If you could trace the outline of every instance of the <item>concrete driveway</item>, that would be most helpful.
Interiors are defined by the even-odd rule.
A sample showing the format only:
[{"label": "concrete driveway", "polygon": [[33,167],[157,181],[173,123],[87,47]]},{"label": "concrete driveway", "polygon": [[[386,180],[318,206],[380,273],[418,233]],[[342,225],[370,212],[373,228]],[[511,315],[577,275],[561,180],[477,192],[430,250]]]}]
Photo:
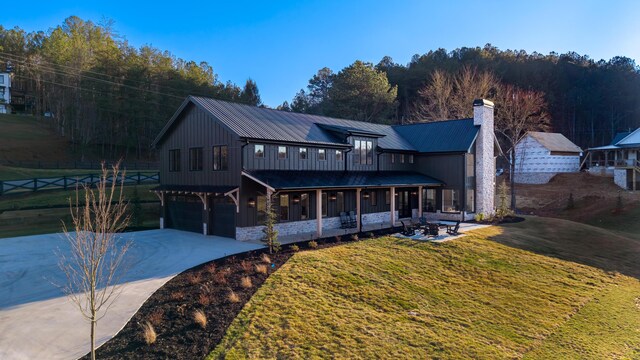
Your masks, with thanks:
[{"label": "concrete driveway", "polygon": [[[69,251],[69,246],[62,234],[41,235],[0,239],[0,359],[75,359],[89,352],[89,323],[83,319],[77,309],[55,284],[65,284],[64,274],[58,269],[56,251]],[[122,294],[115,302],[107,314],[97,325],[97,346],[101,345],[116,334],[135,313],[148,297],[166,282],[179,273],[198,264],[229,255],[262,248],[257,244],[240,242],[232,239],[165,229],[122,234],[123,238],[132,239],[132,246],[128,253],[129,269],[121,281],[125,283]]]}]

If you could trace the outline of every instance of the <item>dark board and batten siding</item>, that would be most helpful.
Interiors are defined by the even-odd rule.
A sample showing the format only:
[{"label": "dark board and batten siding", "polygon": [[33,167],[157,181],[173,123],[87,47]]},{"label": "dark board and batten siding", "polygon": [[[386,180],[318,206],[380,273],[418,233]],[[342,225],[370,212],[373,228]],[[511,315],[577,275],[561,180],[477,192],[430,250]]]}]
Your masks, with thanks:
[{"label": "dark board and batten siding", "polygon": [[[335,171],[344,170],[345,164],[344,156],[346,150],[343,149],[343,161],[336,161],[336,149],[322,147],[300,146],[270,144],[266,144],[258,142],[254,142],[244,147],[243,155],[244,157],[244,167],[248,170],[290,170],[313,171]],[[278,158],[278,146],[286,146],[288,150],[287,158],[283,159]],[[259,158],[255,156],[255,145],[263,145],[265,153],[263,158]],[[299,152],[301,148],[307,148],[307,159],[300,159]],[[326,160],[318,160],[318,151],[323,148],[325,151]]]},{"label": "dark board and batten siding", "polygon": [[[241,143],[236,135],[230,132],[216,119],[190,103],[175,123],[170,135],[160,145],[160,168],[161,184],[166,185],[239,185],[241,173],[240,161]],[[213,171],[213,161],[212,148],[218,145],[228,145],[228,171]],[[203,147],[203,171],[189,171],[189,148]],[[173,149],[181,149],[181,170],[177,172],[169,172],[169,152]]]}]

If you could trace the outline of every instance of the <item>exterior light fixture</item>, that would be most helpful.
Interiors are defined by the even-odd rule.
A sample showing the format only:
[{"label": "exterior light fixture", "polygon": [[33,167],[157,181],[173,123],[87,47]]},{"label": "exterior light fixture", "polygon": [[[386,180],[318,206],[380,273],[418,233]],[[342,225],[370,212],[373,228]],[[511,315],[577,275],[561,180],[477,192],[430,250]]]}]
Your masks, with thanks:
[{"label": "exterior light fixture", "polygon": [[300,196],[296,195],[294,196],[293,197],[293,203],[297,204],[298,203],[300,202]]},{"label": "exterior light fixture", "polygon": [[417,192],[416,191],[412,191],[411,194],[413,196],[417,195]]},{"label": "exterior light fixture", "polygon": [[364,199],[368,199],[370,196],[369,192],[365,191],[364,193],[363,191],[363,197]]},{"label": "exterior light fixture", "polygon": [[329,199],[332,201],[334,201],[338,198],[337,197],[335,193],[333,193],[329,195]]},{"label": "exterior light fixture", "polygon": [[249,198],[247,203],[248,205],[248,207],[253,208],[256,206],[256,200],[253,198]]}]

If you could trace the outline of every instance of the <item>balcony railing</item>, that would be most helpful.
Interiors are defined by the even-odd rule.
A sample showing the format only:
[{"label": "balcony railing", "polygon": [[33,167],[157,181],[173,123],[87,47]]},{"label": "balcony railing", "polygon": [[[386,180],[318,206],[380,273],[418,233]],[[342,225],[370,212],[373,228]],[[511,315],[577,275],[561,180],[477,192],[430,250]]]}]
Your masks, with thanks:
[{"label": "balcony railing", "polygon": [[640,167],[640,160],[632,159],[623,159],[615,160],[612,159],[608,160],[594,160],[590,161],[590,167],[628,167]]}]

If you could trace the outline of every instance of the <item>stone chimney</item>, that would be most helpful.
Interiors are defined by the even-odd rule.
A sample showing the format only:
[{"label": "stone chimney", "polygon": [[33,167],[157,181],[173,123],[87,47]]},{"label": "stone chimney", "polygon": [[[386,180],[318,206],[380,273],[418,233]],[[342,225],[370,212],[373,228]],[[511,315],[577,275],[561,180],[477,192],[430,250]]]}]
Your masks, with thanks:
[{"label": "stone chimney", "polygon": [[495,138],[494,129],[494,106],[493,102],[483,99],[477,99],[473,101],[474,111],[474,125],[480,127],[476,141],[476,152],[475,156],[476,174],[476,213],[492,214],[495,213],[495,178],[496,170],[495,166],[494,145]]}]

